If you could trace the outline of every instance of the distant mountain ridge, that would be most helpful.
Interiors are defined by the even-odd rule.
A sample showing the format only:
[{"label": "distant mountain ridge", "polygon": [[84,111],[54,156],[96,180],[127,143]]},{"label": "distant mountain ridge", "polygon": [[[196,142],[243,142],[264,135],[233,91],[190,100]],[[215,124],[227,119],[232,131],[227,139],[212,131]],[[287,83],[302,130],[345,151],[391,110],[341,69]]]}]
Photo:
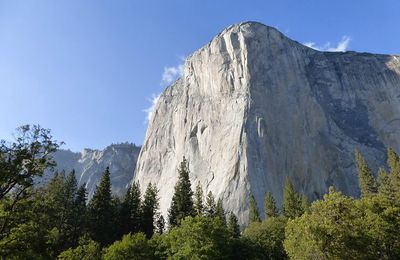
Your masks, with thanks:
[{"label": "distant mountain ridge", "polygon": [[[99,182],[106,167],[109,167],[112,187],[112,192],[117,195],[122,195],[126,190],[132,178],[133,178],[137,160],[141,147],[130,143],[122,143],[118,144],[113,144],[102,150],[89,149],[85,148],[82,152],[73,152],[69,150],[65,150],[61,149],[54,153],[53,157],[57,164],[55,171],[64,171],[68,173],[74,169],[79,185],[85,183],[88,193],[88,197],[91,198],[96,187]],[[51,178],[51,175],[47,174],[45,178]]]}]

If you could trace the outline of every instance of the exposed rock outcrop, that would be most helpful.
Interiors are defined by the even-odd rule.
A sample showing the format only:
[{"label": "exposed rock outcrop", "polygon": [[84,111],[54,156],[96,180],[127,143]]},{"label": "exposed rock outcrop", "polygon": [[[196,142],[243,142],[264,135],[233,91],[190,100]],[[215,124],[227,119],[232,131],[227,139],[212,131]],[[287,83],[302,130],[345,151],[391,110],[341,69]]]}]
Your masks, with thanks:
[{"label": "exposed rock outcrop", "polygon": [[400,56],[350,52],[339,53],[316,51],[286,37],[275,29],[259,23],[248,22],[228,27],[208,44],[187,58],[183,76],[171,86],[166,89],[157,102],[138,161],[134,180],[139,181],[143,190],[149,182],[155,183],[160,191],[160,205],[164,216],[169,206],[177,178],[177,168],[184,155],[189,160],[193,187],[200,182],[205,192],[212,191],[218,198],[222,198],[226,209],[237,214],[241,223],[245,223],[248,215],[248,202],[250,194],[255,194],[261,213],[265,193],[270,191],[281,204],[285,177],[290,177],[298,191],[306,193],[312,199],[319,198],[332,185],[347,194],[357,196],[358,192],[354,158],[354,149],[359,148],[374,169],[385,163],[386,146],[391,146],[400,152]]},{"label": "exposed rock outcrop", "polygon": [[[140,151],[140,147],[127,143],[121,144],[114,144],[107,147],[103,150],[84,149],[82,152],[76,153],[66,150],[59,150],[53,155],[57,165],[55,170],[60,171],[64,170],[67,174],[74,168],[79,185],[85,184],[88,192],[88,198],[91,198],[95,189],[101,178],[107,166],[110,168],[110,176],[112,187],[112,192],[117,195],[123,195],[125,192],[129,183],[133,177],[137,159]],[[48,172],[46,179],[52,178]]]}]

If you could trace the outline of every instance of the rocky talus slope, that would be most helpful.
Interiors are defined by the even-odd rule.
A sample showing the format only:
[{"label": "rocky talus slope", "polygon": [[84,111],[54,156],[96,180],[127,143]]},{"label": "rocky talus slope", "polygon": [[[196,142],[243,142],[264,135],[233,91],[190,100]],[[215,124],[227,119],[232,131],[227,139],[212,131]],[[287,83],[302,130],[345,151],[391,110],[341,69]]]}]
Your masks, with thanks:
[{"label": "rocky talus slope", "polygon": [[321,52],[307,47],[286,37],[274,28],[259,23],[248,22],[228,27],[205,46],[186,59],[183,76],[164,91],[158,101],[147,131],[146,138],[138,159],[134,181],[139,181],[143,190],[149,182],[155,183],[160,191],[162,213],[166,215],[177,179],[177,168],[184,155],[189,160],[193,188],[199,181],[206,192],[211,191],[219,198],[223,199],[226,210],[236,212],[242,224],[247,220],[249,195],[254,194],[262,213],[264,193],[271,191],[279,204],[281,204],[285,177],[289,176],[298,191],[306,193],[311,199],[319,198],[332,185],[347,194],[357,196],[358,192],[354,156],[355,148],[360,149],[375,170],[386,161],[386,148],[390,146],[400,153],[400,56],[350,52]]}]

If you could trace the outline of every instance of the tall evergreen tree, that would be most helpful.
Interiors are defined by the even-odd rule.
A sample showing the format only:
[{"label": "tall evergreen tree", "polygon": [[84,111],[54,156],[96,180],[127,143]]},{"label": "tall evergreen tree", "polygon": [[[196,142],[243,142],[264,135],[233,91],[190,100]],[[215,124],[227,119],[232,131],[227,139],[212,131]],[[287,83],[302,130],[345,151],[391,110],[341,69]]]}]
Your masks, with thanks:
[{"label": "tall evergreen tree", "polygon": [[205,209],[205,216],[210,217],[214,217],[216,213],[216,206],[215,199],[211,191],[209,191],[207,195]]},{"label": "tall evergreen tree", "polygon": [[87,209],[86,205],[87,197],[87,192],[85,187],[85,183],[78,188],[74,203],[74,229],[72,241],[74,247],[78,245],[80,237],[81,237],[86,233],[87,229],[86,227],[87,223],[86,224],[87,216]]},{"label": "tall evergreen tree", "polygon": [[278,217],[279,213],[278,209],[276,205],[275,199],[273,197],[271,192],[268,192],[266,196],[265,195],[264,206],[264,212],[265,218]]},{"label": "tall evergreen tree", "polygon": [[295,191],[292,183],[288,177],[286,177],[285,185],[284,189],[283,208],[283,215],[288,218],[292,219],[297,217],[303,214],[302,204],[301,200],[301,196]]},{"label": "tall evergreen tree", "polygon": [[234,238],[239,238],[240,234],[240,228],[238,222],[238,220],[235,214],[231,212],[229,215],[227,226],[228,227],[228,231],[231,237]]},{"label": "tall evergreen tree", "polygon": [[254,195],[251,195],[249,205],[250,209],[249,216],[249,223],[256,222],[261,222],[260,216],[259,215],[257,203],[255,199]]},{"label": "tall evergreen tree", "polygon": [[191,185],[189,177],[189,170],[187,161],[184,156],[182,161],[178,170],[179,178],[178,176],[178,181],[175,187],[175,191],[172,199],[171,206],[169,210],[169,223],[170,227],[177,226],[184,217],[189,216],[193,216],[195,212],[194,213],[193,198],[193,192],[191,189]]},{"label": "tall evergreen tree", "polygon": [[390,169],[390,173],[387,180],[386,184],[386,188],[387,192],[391,191],[388,195],[391,200],[392,203],[397,206],[400,206],[400,159],[397,153],[391,148],[389,148],[388,151],[388,162]]},{"label": "tall evergreen tree", "polygon": [[202,216],[204,212],[203,197],[203,190],[199,181],[197,187],[196,185],[196,190],[194,196],[194,204],[195,214],[198,216]]},{"label": "tall evergreen tree", "polygon": [[62,194],[63,207],[61,211],[62,217],[61,215],[62,223],[60,228],[60,232],[62,236],[62,244],[67,248],[73,246],[74,235],[75,229],[74,225],[75,221],[75,200],[77,193],[78,186],[77,181],[75,175],[75,170],[72,170],[68,175],[65,180],[63,187]]},{"label": "tall evergreen tree", "polygon": [[226,222],[225,209],[224,211],[222,200],[220,197],[217,201],[216,210],[215,215],[221,219],[225,226],[226,226],[227,223]]},{"label": "tall evergreen tree", "polygon": [[89,219],[89,231],[91,236],[95,241],[99,242],[102,246],[107,245],[113,241],[115,234],[115,227],[111,189],[110,175],[109,168],[107,167],[100,182],[99,186],[97,186],[93,196],[89,203],[88,207]]},{"label": "tall evergreen tree", "polygon": [[122,234],[132,233],[136,233],[140,230],[141,220],[141,195],[139,183],[134,182],[128,189],[123,202],[121,210],[121,218],[123,223],[123,227]]},{"label": "tall evergreen tree", "polygon": [[360,189],[361,193],[361,196],[364,197],[370,196],[377,193],[378,189],[376,181],[371,171],[361,153],[357,150],[356,149],[355,158],[356,156],[357,169],[359,184]]},{"label": "tall evergreen tree", "polygon": [[165,221],[163,215],[159,214],[158,213],[156,220],[156,232],[159,234],[163,234],[165,229]]},{"label": "tall evergreen tree", "polygon": [[155,217],[156,217],[159,206],[158,192],[157,188],[150,183],[149,183],[146,189],[146,191],[144,195],[142,206],[142,224],[141,228],[148,238],[150,238],[154,233],[154,224],[156,220]]}]

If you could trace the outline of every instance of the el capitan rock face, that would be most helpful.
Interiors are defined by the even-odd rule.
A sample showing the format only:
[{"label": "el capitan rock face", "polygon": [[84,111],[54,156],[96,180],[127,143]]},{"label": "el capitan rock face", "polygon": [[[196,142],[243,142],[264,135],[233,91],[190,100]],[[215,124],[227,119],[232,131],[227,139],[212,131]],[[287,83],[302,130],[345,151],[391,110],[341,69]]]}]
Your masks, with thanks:
[{"label": "el capitan rock face", "polygon": [[143,190],[149,182],[156,184],[159,190],[161,211],[166,216],[177,179],[177,168],[184,155],[189,160],[193,188],[200,181],[205,193],[212,191],[216,197],[223,199],[225,209],[237,214],[242,225],[247,220],[249,196],[254,194],[262,213],[264,194],[271,190],[279,205],[282,201],[285,176],[289,176],[298,191],[306,193],[312,199],[318,198],[332,185],[347,194],[357,196],[358,192],[354,155],[355,148],[359,148],[374,169],[384,164],[386,159],[386,148],[390,146],[400,152],[400,56],[350,52],[338,53],[316,51],[289,39],[275,29],[259,23],[248,22],[229,27],[217,36],[208,44],[187,58],[183,76],[164,91],[158,101],[148,128],[144,144],[138,159],[134,181],[139,181]]}]

